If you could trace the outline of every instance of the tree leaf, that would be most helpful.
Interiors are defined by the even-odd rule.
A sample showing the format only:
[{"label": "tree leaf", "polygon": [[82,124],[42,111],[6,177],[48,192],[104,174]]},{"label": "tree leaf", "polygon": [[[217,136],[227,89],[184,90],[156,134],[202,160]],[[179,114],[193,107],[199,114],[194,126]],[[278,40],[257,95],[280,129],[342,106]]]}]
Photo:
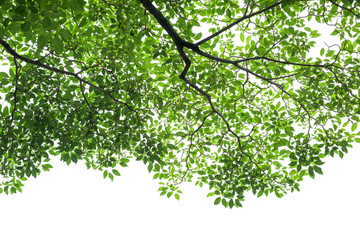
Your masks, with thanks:
[{"label": "tree leaf", "polygon": [[214,205],[218,205],[221,201],[221,197],[219,197],[215,199],[214,204]]},{"label": "tree leaf", "polygon": [[112,173],[117,176],[120,176],[120,174],[118,170],[114,169],[112,169]]},{"label": "tree leaf", "polygon": [[51,40],[51,42],[52,46],[57,54],[61,54],[63,51],[63,44],[61,40],[56,36],[54,36]]},{"label": "tree leaf", "polygon": [[351,131],[355,131],[357,127],[357,122],[353,123],[352,128],[351,126]]}]

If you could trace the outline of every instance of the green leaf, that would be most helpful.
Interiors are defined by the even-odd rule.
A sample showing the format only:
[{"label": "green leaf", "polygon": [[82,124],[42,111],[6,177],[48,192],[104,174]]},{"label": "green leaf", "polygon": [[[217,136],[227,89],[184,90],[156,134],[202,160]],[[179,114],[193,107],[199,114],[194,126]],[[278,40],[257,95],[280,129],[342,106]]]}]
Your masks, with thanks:
[{"label": "green leaf", "polygon": [[215,193],[213,192],[209,192],[211,193],[208,193],[206,197],[210,197],[215,195]]},{"label": "green leaf", "polygon": [[230,209],[233,208],[234,204],[234,202],[232,198],[229,202],[229,205]]},{"label": "green leaf", "polygon": [[40,34],[37,40],[37,43],[38,49],[42,49],[48,44],[49,40],[49,36],[46,34],[42,34],[41,36]]},{"label": "green leaf", "polygon": [[313,178],[315,176],[314,173],[312,165],[311,167],[310,165],[308,169],[309,175]]},{"label": "green leaf", "polygon": [[112,169],[112,173],[117,176],[120,176],[120,174],[118,170],[114,169]]},{"label": "green leaf", "polygon": [[105,179],[108,175],[108,171],[106,169],[103,173],[103,178]]},{"label": "green leaf", "polygon": [[357,127],[357,123],[356,122],[352,125],[351,130],[351,131],[355,131]]},{"label": "green leaf", "polygon": [[108,173],[108,176],[111,180],[112,182],[114,179],[114,177],[112,173]]},{"label": "green leaf", "polygon": [[240,39],[243,43],[245,39],[245,38],[243,33],[241,31],[240,34]]},{"label": "green leaf", "polygon": [[3,109],[3,115],[5,116],[9,116],[9,111],[8,106],[5,106]]},{"label": "green leaf", "polygon": [[317,166],[313,166],[314,171],[318,173],[319,174],[323,175],[322,169],[321,168]]},{"label": "green leaf", "polygon": [[151,165],[150,163],[147,168],[149,173],[152,171],[153,167],[152,163]]},{"label": "green leaf", "polygon": [[24,32],[28,32],[32,29],[30,28],[31,26],[30,22],[27,21],[25,22],[21,25],[21,30]]},{"label": "green leaf", "polygon": [[84,7],[86,3],[84,0],[72,0],[74,1],[70,1],[70,5],[73,10],[76,11],[83,11],[84,9]]},{"label": "green leaf", "polygon": [[49,164],[45,164],[43,165],[42,166],[43,170],[45,171],[49,171],[49,169],[53,168],[53,166]]},{"label": "green leaf", "polygon": [[279,192],[280,191],[276,189],[275,191],[275,195],[279,198],[282,198],[284,194]]},{"label": "green leaf", "polygon": [[61,40],[56,36],[54,36],[51,40],[51,42],[52,46],[57,54],[61,54],[63,51],[63,44]]},{"label": "green leaf", "polygon": [[204,171],[198,171],[198,174],[201,175],[206,175],[206,172]]},{"label": "green leaf", "polygon": [[42,22],[43,27],[46,29],[50,29],[52,24],[51,19],[49,17],[45,17]]},{"label": "green leaf", "polygon": [[225,208],[226,206],[227,208],[228,204],[225,198],[223,198],[222,200],[222,204]]},{"label": "green leaf", "polygon": [[230,9],[227,9],[226,12],[227,17],[230,18],[232,17],[232,14]]},{"label": "green leaf", "polygon": [[178,200],[180,199],[179,194],[175,193],[175,199]]},{"label": "green leaf", "polygon": [[71,34],[69,30],[65,29],[60,29],[59,32],[60,35],[63,40],[66,41],[71,40],[72,35]]},{"label": "green leaf", "polygon": [[221,201],[221,197],[219,197],[215,199],[214,204],[214,205],[218,205]]},{"label": "green leaf", "polygon": [[79,27],[83,27],[87,24],[87,20],[86,17],[83,17],[79,25]]}]

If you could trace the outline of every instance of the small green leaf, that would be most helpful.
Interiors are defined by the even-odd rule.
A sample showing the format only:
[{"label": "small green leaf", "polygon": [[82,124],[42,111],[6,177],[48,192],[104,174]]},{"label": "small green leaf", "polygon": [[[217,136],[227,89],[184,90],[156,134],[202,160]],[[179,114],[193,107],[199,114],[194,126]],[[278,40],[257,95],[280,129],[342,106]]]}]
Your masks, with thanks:
[{"label": "small green leaf", "polygon": [[231,18],[232,14],[230,9],[227,9],[226,12],[227,17],[230,18]]},{"label": "small green leaf", "polygon": [[308,169],[309,175],[313,178],[315,176],[314,173],[312,165],[311,167],[310,165]]},{"label": "small green leaf", "polygon": [[113,174],[109,173],[108,172],[108,176],[111,180],[112,182],[114,179],[114,178]]},{"label": "small green leaf", "polygon": [[225,208],[226,206],[227,208],[228,204],[225,198],[223,198],[222,200],[222,204]]},{"label": "small green leaf", "polygon": [[325,49],[323,47],[320,51],[320,55],[323,56],[325,51]]},{"label": "small green leaf", "polygon": [[215,195],[215,193],[213,192],[209,192],[211,193],[208,193],[206,197],[210,197]]},{"label": "small green leaf", "polygon": [[103,177],[105,180],[106,176],[107,178],[108,172],[106,169],[103,173]]},{"label": "small green leaf", "polygon": [[214,204],[214,205],[218,205],[221,201],[221,197],[219,197],[215,199]]},{"label": "small green leaf", "polygon": [[202,171],[198,171],[198,174],[201,175],[206,175],[206,172]]},{"label": "small green leaf", "polygon": [[120,174],[118,170],[114,169],[112,169],[113,174],[117,176],[120,176]]},{"label": "small green leaf", "polygon": [[83,27],[87,24],[87,20],[86,17],[83,17],[79,25],[79,27]]},{"label": "small green leaf", "polygon": [[229,205],[230,209],[233,208],[234,204],[234,202],[232,198],[229,202]]},{"label": "small green leaf", "polygon": [[352,125],[351,130],[354,131],[355,131],[357,127],[357,122],[356,122]]},{"label": "small green leaf", "polygon": [[71,161],[75,163],[79,162],[78,161],[77,155],[73,153],[71,153]]},{"label": "small green leaf", "polygon": [[245,38],[243,33],[241,31],[240,35],[240,39],[243,43],[244,42]]},{"label": "small green leaf", "polygon": [[180,196],[179,198],[179,194],[175,193],[175,199],[178,200],[179,200]]},{"label": "small green leaf", "polygon": [[297,164],[297,162],[293,161],[291,162],[290,162],[289,166],[292,167],[296,166]]},{"label": "small green leaf", "polygon": [[45,164],[43,165],[42,166],[43,170],[45,171],[49,171],[49,169],[53,168],[53,166],[49,164]]},{"label": "small green leaf", "polygon": [[279,192],[276,188],[275,193],[275,194],[278,198],[282,198],[284,194]]},{"label": "small green leaf", "polygon": [[153,167],[152,163],[151,165],[150,163],[147,168],[149,173],[152,171]]},{"label": "small green leaf", "polygon": [[317,166],[313,166],[314,171],[317,172],[317,173],[322,175],[323,173],[321,168]]},{"label": "small green leaf", "polygon": [[8,106],[5,106],[3,109],[3,113],[5,117],[8,116],[9,116],[9,111]]}]

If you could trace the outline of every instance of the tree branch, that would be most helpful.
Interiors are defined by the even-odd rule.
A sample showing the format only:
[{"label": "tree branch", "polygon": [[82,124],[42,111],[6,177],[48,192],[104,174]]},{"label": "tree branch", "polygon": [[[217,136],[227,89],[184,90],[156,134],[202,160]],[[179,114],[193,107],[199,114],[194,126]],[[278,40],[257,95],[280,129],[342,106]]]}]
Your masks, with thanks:
[{"label": "tree branch", "polygon": [[200,41],[195,44],[198,45],[198,46],[210,40],[219,35],[225,31],[229,29],[238,24],[244,20],[248,19],[254,16],[262,13],[279,5],[283,2],[281,1],[254,13],[252,13],[248,15],[246,15],[247,11],[247,8],[244,15],[244,16],[240,18],[234,22],[225,27],[213,34]]},{"label": "tree branch", "polygon": [[32,60],[18,54],[7,42],[2,39],[0,39],[0,44],[4,47],[6,51],[14,57],[28,63],[41,67],[54,72],[74,77],[81,82],[86,84],[102,92],[108,96],[116,102],[124,105],[131,111],[136,112],[135,110],[126,103],[121,101],[117,99],[113,96],[107,91],[87,81],[79,76],[78,74],[74,73],[64,70],[53,67],[40,62],[41,61]]}]

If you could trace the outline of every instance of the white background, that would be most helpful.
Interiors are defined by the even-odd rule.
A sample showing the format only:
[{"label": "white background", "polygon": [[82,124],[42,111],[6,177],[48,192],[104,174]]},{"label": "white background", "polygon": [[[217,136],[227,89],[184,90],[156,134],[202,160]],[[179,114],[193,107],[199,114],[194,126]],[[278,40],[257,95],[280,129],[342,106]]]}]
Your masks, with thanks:
[{"label": "white background", "polygon": [[180,201],[159,196],[158,186],[143,164],[138,162],[131,163],[130,167],[120,169],[122,176],[115,178],[114,183],[108,179],[104,180],[100,171],[89,170],[81,163],[69,166],[55,159],[52,163],[55,168],[27,182],[22,194],[10,195],[0,194],[0,240],[11,240],[34,239],[39,240],[88,239],[180,239],[223,239],[270,240],[307,239],[326,240],[337,239],[356,240],[360,239],[360,200],[359,185],[360,153],[359,144],[341,160],[329,158],[323,167],[324,176],[317,175],[315,181],[309,178],[302,184],[301,191],[287,195],[283,198],[267,197],[255,198],[250,193],[241,209],[226,209],[221,206],[213,206],[213,198],[206,198],[207,188],[200,189],[189,184],[182,185],[183,194]]}]

